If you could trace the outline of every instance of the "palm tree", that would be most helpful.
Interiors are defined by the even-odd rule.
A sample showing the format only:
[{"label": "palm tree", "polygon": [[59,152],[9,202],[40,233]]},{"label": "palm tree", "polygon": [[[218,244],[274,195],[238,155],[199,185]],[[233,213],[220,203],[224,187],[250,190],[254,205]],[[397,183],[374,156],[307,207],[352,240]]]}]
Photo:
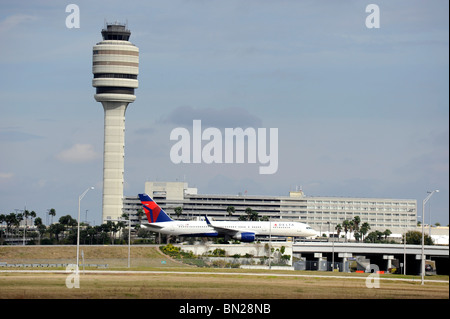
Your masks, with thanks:
[{"label": "palm tree", "polygon": [[359,231],[359,225],[361,222],[361,220],[359,216],[355,216],[353,219],[354,227],[354,231]]},{"label": "palm tree", "polygon": [[51,220],[51,224],[53,224],[53,218],[56,214],[56,212],[54,208],[51,208],[48,213],[51,217],[52,215]]},{"label": "palm tree", "polygon": [[43,235],[46,231],[46,227],[47,226],[43,225],[42,220],[40,217],[37,217],[34,221],[34,225],[37,227],[39,235],[39,244],[41,243],[41,239]]},{"label": "palm tree", "polygon": [[252,221],[258,221],[259,217],[258,218],[258,213],[249,207],[247,208],[246,208],[245,212],[247,215],[247,220]]},{"label": "palm tree", "polygon": [[[4,214],[0,214],[0,225],[2,225],[6,220],[6,216]],[[3,235],[4,231],[2,230],[0,230],[0,245],[4,244],[3,243]]]},{"label": "palm tree", "polygon": [[14,214],[12,213],[8,215],[4,215],[4,218],[3,222],[6,223],[6,232],[5,234],[7,238],[10,231],[10,228],[12,224],[11,223],[11,214]]},{"label": "palm tree", "polygon": [[31,217],[31,223],[33,222],[33,218],[37,217],[36,216],[36,213],[33,211],[24,210],[23,217],[25,218],[24,231],[24,243],[25,245],[26,237],[26,231],[28,227],[28,218]]},{"label": "palm tree", "polygon": [[121,236],[122,238],[123,240],[123,230],[126,226],[126,225],[123,221],[119,221],[118,223],[117,221],[117,227],[120,234],[119,238],[119,240]]},{"label": "palm tree", "polygon": [[361,227],[360,230],[360,231],[363,236],[363,240],[364,242],[364,237],[368,232],[370,229],[370,225],[366,222],[364,222]]},{"label": "palm tree", "polygon": [[73,230],[73,227],[77,225],[77,221],[74,219],[69,215],[65,215],[65,216],[60,217],[59,222],[63,227],[63,234],[70,226]]},{"label": "palm tree", "polygon": [[136,214],[138,218],[139,224],[141,224],[141,221],[142,219],[145,215],[144,211],[142,210],[144,209],[139,209]]},{"label": "palm tree", "polygon": [[50,237],[52,238],[53,233],[54,234],[57,242],[59,242],[59,234],[65,230],[65,226],[59,223],[55,223],[57,224],[51,224],[49,228]]},{"label": "palm tree", "polygon": [[174,210],[174,211],[177,216],[178,219],[182,213],[183,209],[182,207],[176,207]]},{"label": "palm tree", "polygon": [[105,244],[105,241],[108,237],[108,232],[110,232],[111,228],[111,221],[107,221],[109,222],[99,225],[101,226],[96,226],[97,230],[97,233],[99,233],[103,244]]},{"label": "palm tree", "polygon": [[122,239],[124,239],[124,234],[123,230],[128,227],[128,226],[130,223],[129,218],[130,220],[130,214],[128,213],[123,213],[121,217],[127,221],[126,223],[122,221],[119,223],[122,223],[118,226],[121,228],[122,232],[121,237],[122,235]]},{"label": "palm tree", "polygon": [[338,240],[339,242],[339,237],[342,230],[342,228],[341,224],[337,224],[335,227],[335,228],[337,232]]},{"label": "palm tree", "polygon": [[347,234],[349,230],[350,226],[350,222],[348,220],[344,220],[343,222],[343,226],[345,234],[345,238],[347,242]]},{"label": "palm tree", "polygon": [[349,222],[349,231],[351,235],[353,232],[354,232],[355,228],[354,222],[355,221],[351,220]]},{"label": "palm tree", "polygon": [[20,222],[22,222],[24,218],[22,213],[18,213],[20,214],[17,214],[14,222],[14,226],[16,227],[17,234],[19,231]]},{"label": "palm tree", "polygon": [[355,239],[358,243],[361,237],[361,233],[358,231],[357,230],[354,234]]},{"label": "palm tree", "polygon": [[18,217],[19,216],[14,213],[10,213],[10,214],[5,216],[5,220],[4,220],[6,224],[7,236],[11,234],[12,228],[14,226],[16,226]]},{"label": "palm tree", "polygon": [[89,237],[90,243],[92,246],[93,238],[95,237],[96,233],[97,233],[96,228],[89,226],[87,230],[87,237]]},{"label": "palm tree", "polygon": [[23,216],[25,220],[24,229],[23,228],[24,233],[24,237],[23,235],[24,240],[23,244],[25,245],[26,239],[26,230],[28,226],[27,219],[28,221],[28,217],[32,214],[27,210],[24,210]]},{"label": "palm tree", "polygon": [[25,226],[27,226],[27,220],[30,215],[30,212],[28,210],[24,210],[23,215],[23,216],[25,220]]},{"label": "palm tree", "polygon": [[115,236],[116,234],[118,230],[119,230],[118,225],[117,223],[111,222],[111,231],[113,235],[113,239],[112,242],[114,246]]},{"label": "palm tree", "polygon": [[228,206],[226,211],[227,211],[229,217],[231,220],[231,216],[235,213],[235,207],[233,206]]},{"label": "palm tree", "polygon": [[31,211],[30,213],[31,219],[31,224],[33,224],[33,218],[36,218],[36,212],[35,211]]}]

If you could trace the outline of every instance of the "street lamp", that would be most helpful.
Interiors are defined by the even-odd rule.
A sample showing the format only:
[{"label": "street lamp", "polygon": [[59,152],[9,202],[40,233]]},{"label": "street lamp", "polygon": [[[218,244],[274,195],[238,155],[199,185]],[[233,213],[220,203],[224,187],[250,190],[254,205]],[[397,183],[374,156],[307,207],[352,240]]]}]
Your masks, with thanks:
[{"label": "street lamp", "polygon": [[[131,221],[130,214],[128,214],[128,268],[130,268],[130,255],[131,239]],[[127,219],[118,218],[120,219],[107,219],[110,221],[124,221]]]},{"label": "street lamp", "polygon": [[271,226],[272,222],[270,220],[270,216],[269,219],[269,269],[271,269],[271,262],[272,244],[271,229],[272,227]]},{"label": "street lamp", "polygon": [[421,284],[424,285],[425,265],[424,242],[424,233],[425,213],[425,205],[426,203],[431,197],[435,192],[439,192],[439,190],[434,190],[423,200],[422,211],[422,252],[421,279]]},{"label": "street lamp", "polygon": [[78,220],[77,239],[77,256],[76,271],[77,275],[79,272],[79,250],[80,232],[80,206],[81,200],[86,194],[90,189],[94,189],[94,187],[91,187],[87,189],[79,196],[78,207]]}]

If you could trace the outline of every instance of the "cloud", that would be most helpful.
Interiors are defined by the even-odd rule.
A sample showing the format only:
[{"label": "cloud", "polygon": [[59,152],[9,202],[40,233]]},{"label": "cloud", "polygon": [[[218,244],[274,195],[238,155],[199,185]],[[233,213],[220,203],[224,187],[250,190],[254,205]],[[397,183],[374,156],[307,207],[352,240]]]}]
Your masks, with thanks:
[{"label": "cloud", "polygon": [[37,135],[19,131],[13,130],[7,130],[3,131],[0,131],[0,141],[9,142],[23,142],[31,140],[38,139],[42,138],[43,137]]},{"label": "cloud", "polygon": [[0,172],[0,181],[3,180],[7,180],[13,177],[14,175],[15,174],[11,173]]},{"label": "cloud", "polygon": [[95,160],[101,156],[94,149],[93,145],[87,144],[75,144],[70,149],[64,150],[55,156],[61,161],[71,163],[78,163],[89,162]]},{"label": "cloud", "polygon": [[185,126],[192,126],[192,120],[201,120],[204,126],[210,126],[219,128],[240,127],[244,128],[249,127],[261,127],[261,119],[258,117],[249,113],[246,109],[239,107],[231,107],[219,109],[209,108],[196,108],[189,106],[182,106],[173,110],[162,122]]},{"label": "cloud", "polygon": [[[3,196],[8,192],[10,191],[13,186],[11,185],[14,184],[14,180],[15,174],[10,172],[0,172],[0,190]],[[2,199],[0,199],[0,202],[2,202]],[[4,209],[4,207],[1,208]]]},{"label": "cloud", "polygon": [[17,14],[8,17],[2,21],[0,23],[0,34],[6,32],[7,32],[12,29],[19,25],[27,22],[36,20],[37,19],[35,16],[23,14]]},{"label": "cloud", "polygon": [[146,135],[146,136],[155,134],[158,131],[154,128],[152,127],[147,127],[145,128],[139,128],[133,131],[135,133],[139,135]]}]

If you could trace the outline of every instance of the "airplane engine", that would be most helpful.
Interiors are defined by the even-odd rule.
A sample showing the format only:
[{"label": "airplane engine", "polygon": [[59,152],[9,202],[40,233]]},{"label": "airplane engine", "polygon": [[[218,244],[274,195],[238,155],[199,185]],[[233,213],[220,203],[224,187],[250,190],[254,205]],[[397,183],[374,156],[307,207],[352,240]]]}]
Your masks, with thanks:
[{"label": "airplane engine", "polygon": [[253,242],[255,239],[255,233],[249,232],[241,232],[243,233],[239,233],[232,237],[235,238],[233,239],[239,240],[243,242]]}]

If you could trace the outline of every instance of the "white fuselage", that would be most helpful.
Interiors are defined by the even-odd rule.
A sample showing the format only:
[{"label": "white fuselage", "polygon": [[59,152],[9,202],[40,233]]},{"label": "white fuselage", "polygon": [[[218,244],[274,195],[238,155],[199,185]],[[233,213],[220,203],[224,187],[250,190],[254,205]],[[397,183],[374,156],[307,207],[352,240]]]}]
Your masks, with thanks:
[{"label": "white fuselage", "polygon": [[[223,235],[217,228],[233,230],[239,233],[253,233],[256,235],[277,236],[300,237],[307,237],[316,236],[318,233],[307,224],[296,222],[274,222],[252,221],[214,221],[213,226],[208,225],[206,221],[173,221],[171,222],[165,222],[149,224],[145,225],[156,231],[164,234],[182,236],[194,236],[203,237],[201,236],[215,237]],[[155,228],[151,227],[152,225],[156,226]]]}]

